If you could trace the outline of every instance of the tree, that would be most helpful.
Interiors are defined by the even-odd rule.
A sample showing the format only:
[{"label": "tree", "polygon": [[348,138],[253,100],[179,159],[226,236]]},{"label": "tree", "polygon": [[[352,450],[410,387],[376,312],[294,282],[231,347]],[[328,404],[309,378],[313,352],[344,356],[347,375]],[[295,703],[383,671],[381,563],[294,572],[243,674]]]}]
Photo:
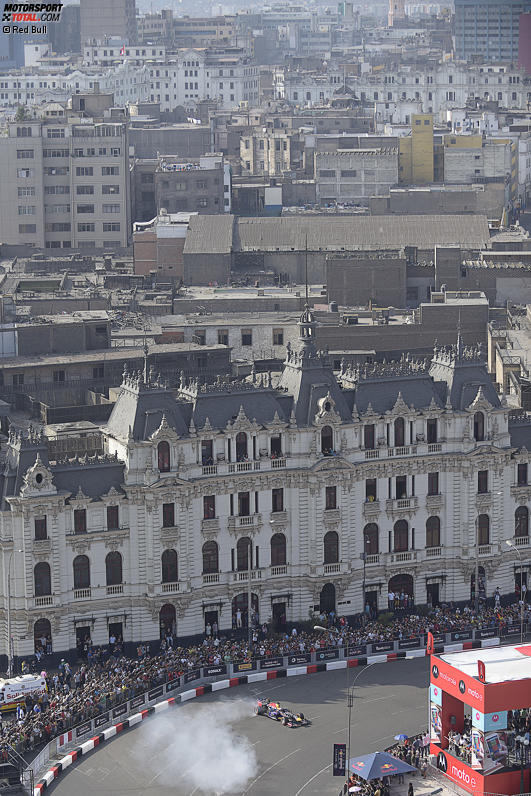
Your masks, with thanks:
[{"label": "tree", "polygon": [[21,105],[18,105],[17,108],[15,116],[15,121],[20,122],[25,120],[26,118],[26,110],[25,106]]}]

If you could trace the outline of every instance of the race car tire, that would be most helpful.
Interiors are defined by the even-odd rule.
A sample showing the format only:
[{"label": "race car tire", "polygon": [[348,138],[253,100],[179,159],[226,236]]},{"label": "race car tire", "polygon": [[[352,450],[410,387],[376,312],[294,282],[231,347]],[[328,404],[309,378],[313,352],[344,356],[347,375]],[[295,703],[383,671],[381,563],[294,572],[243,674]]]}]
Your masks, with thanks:
[{"label": "race car tire", "polygon": [[283,719],[282,717],[282,722],[283,726],[287,726],[288,724],[288,719],[284,717]]},{"label": "race car tire", "polygon": [[305,719],[305,717],[303,713],[299,713],[298,715],[301,720],[304,721]]}]

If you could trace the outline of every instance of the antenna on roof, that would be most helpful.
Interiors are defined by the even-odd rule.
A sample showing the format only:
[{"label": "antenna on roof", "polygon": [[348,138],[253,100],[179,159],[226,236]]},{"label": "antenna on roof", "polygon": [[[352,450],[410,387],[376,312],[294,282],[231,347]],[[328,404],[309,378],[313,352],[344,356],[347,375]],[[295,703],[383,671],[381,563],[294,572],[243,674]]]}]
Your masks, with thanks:
[{"label": "antenna on roof", "polygon": [[457,336],[457,349],[456,351],[458,358],[461,358],[462,350],[463,348],[461,332],[461,307],[459,307],[458,312]]},{"label": "antenna on roof", "polygon": [[308,289],[308,236],[306,231],[305,236],[305,301],[307,307],[308,305],[309,298]]}]

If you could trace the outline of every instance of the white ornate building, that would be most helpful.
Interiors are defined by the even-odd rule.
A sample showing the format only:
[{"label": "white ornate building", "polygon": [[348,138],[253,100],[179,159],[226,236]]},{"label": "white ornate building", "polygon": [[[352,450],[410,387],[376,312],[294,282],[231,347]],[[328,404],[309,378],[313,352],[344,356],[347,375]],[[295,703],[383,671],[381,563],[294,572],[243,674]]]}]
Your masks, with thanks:
[{"label": "white ornate building", "polygon": [[160,628],[173,624],[180,637],[202,632],[208,620],[228,629],[237,608],[247,611],[248,543],[252,543],[251,582],[254,608],[262,621],[305,620],[315,607],[333,607],[346,616],[361,611],[363,585],[368,602],[385,607],[388,589],[410,591],[417,603],[469,600],[477,551],[481,578],[490,597],[497,585],[503,594],[513,592],[519,572],[518,556],[503,541],[513,536],[526,573],[529,568],[528,474],[531,422],[513,422],[496,394],[479,350],[466,348],[436,349],[430,363],[407,360],[345,369],[335,376],[325,355],[314,348],[314,317],[306,310],[300,320],[300,341],[288,351],[282,375],[273,385],[270,375],[252,376],[247,382],[201,385],[183,380],[173,392],[147,374],[124,374],[122,388],[105,431],[106,456],[94,459],[50,462],[40,434],[11,432],[5,456],[0,517],[0,561],[3,580],[0,625],[5,650],[8,580],[15,656],[31,654],[35,635],[52,634],[54,651],[71,650],[89,632],[95,643],[107,642],[111,631],[123,635],[125,642],[158,639]]}]

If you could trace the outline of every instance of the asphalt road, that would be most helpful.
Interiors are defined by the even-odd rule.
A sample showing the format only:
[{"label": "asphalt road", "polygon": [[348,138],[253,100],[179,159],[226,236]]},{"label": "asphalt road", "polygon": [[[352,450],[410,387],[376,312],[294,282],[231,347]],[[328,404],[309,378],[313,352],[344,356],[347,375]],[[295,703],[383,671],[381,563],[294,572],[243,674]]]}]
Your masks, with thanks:
[{"label": "asphalt road", "polygon": [[[148,796],[212,796],[223,793],[234,793],[246,796],[337,796],[341,785],[340,779],[331,777],[332,746],[334,742],[347,742],[348,711],[346,705],[347,671],[335,671],[252,684],[205,696],[169,710],[118,736],[71,767],[49,791],[56,796],[128,796],[133,793]],[[349,678],[359,677],[351,724],[351,757],[382,749],[400,732],[410,734],[426,729],[428,673],[427,659],[421,658],[349,670]],[[259,695],[266,695],[312,718],[312,727],[291,729],[252,713],[253,702]]]}]

